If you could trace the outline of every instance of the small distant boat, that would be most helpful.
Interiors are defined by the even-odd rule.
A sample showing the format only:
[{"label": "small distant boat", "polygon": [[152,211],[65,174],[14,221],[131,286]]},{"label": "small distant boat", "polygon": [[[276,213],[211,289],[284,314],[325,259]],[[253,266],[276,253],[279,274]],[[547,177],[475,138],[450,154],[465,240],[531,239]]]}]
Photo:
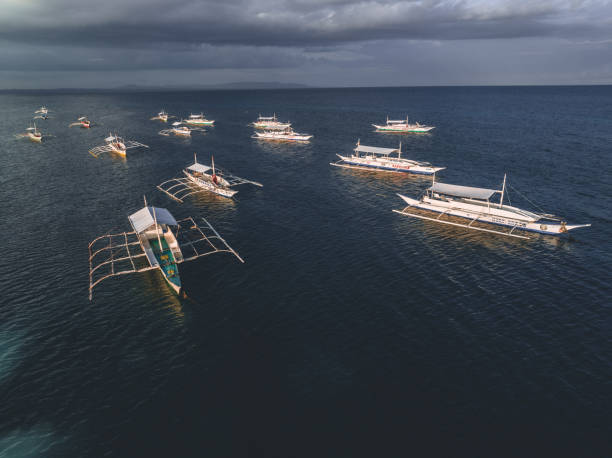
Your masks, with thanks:
[{"label": "small distant boat", "polygon": [[264,186],[260,183],[242,178],[215,168],[214,157],[211,158],[211,166],[205,165],[197,162],[197,158],[194,153],[194,163],[186,167],[183,171],[185,177],[175,178],[160,184],[157,188],[173,199],[182,202],[185,197],[189,195],[204,191],[212,192],[221,196],[231,198],[239,191],[231,188],[243,184],[251,184],[260,187]]},{"label": "small distant boat", "polygon": [[102,281],[110,277],[156,269],[161,273],[165,281],[175,293],[180,294],[182,287],[178,265],[184,262],[193,260],[199,257],[215,253],[225,252],[233,254],[240,261],[245,262],[227,243],[210,224],[203,218],[204,225],[199,225],[190,217],[177,221],[167,209],[148,206],[145,199],[145,207],[127,217],[133,231],[116,234],[107,234],[93,240],[89,245],[89,297],[91,301],[94,287]]},{"label": "small distant boat", "polygon": [[[374,147],[361,145],[359,140],[353,154],[349,156],[337,155],[340,159],[339,161],[330,163],[330,165],[349,168],[366,169],[389,172],[398,172],[431,175],[445,168],[443,167],[435,167],[427,162],[419,162],[401,157],[401,142],[398,149]],[[398,157],[392,157],[395,153]]]},{"label": "small distant boat", "polygon": [[[481,231],[519,238],[529,238],[513,232],[517,230],[528,231],[551,235],[562,235],[579,228],[590,227],[592,224],[569,225],[561,218],[554,215],[542,213],[535,213],[512,206],[503,204],[504,196],[506,192],[506,175],[501,190],[462,186],[435,182],[435,175],[431,185],[419,199],[410,198],[401,194],[397,195],[408,205],[402,210],[392,210],[398,213],[439,223],[462,227],[468,229]],[[483,223],[504,226],[511,228],[508,232],[477,227],[473,223]],[[447,219],[441,220],[442,216],[469,219],[470,223],[462,224]],[[437,217],[426,216],[421,213],[415,213],[413,209],[426,211],[425,213],[438,213]],[[496,194],[500,194],[500,198],[498,203],[489,200]]]},{"label": "small distant boat", "polygon": [[87,117],[83,116],[84,117],[79,117],[76,122],[71,123],[69,126],[70,128],[72,127],[79,126],[82,128],[90,128],[92,123],[91,122]]},{"label": "small distant boat", "polygon": [[257,120],[253,123],[253,127],[258,129],[275,130],[284,130],[290,127],[292,123],[286,122],[282,122],[278,121],[275,112],[272,117],[264,117],[260,115]]},{"label": "small distant boat", "polygon": [[173,135],[186,137],[190,137],[192,129],[186,126],[181,126],[182,122],[173,122],[173,127],[169,129],[165,129],[159,132],[160,135],[168,136]]},{"label": "small distant boat", "polygon": [[47,114],[48,112],[48,108],[44,106],[42,106],[37,110],[36,109],[35,114]]},{"label": "small distant boat", "polygon": [[406,120],[391,120],[387,117],[386,125],[380,125],[372,124],[376,129],[378,131],[383,132],[406,133],[426,133],[430,131],[436,127],[430,126],[422,125],[418,123],[410,124],[407,116]]},{"label": "small distant boat", "polygon": [[206,119],[202,112],[199,114],[190,114],[189,118],[183,120],[182,122],[189,125],[204,126],[208,126],[213,125],[215,121]]},{"label": "small distant boat", "polygon": [[151,118],[151,120],[158,120],[163,122],[167,122],[169,118],[174,117],[175,116],[171,116],[163,110],[157,114],[157,116]]},{"label": "small distant boat", "polygon": [[28,138],[33,142],[41,143],[42,141],[42,133],[38,131],[35,123],[33,123],[32,126],[28,127],[25,134],[23,134],[23,136]]},{"label": "small distant boat", "polygon": [[258,139],[276,141],[306,142],[308,142],[312,137],[312,135],[301,133],[294,132],[291,128],[287,128],[283,130],[268,130],[261,132],[257,132],[251,137]]},{"label": "small distant boat", "polygon": [[126,141],[122,138],[114,134],[110,134],[105,140],[106,144],[92,148],[89,152],[95,157],[97,157],[101,154],[108,152],[115,153],[125,157],[128,149],[140,147],[148,148],[148,146],[138,142],[134,141]]}]

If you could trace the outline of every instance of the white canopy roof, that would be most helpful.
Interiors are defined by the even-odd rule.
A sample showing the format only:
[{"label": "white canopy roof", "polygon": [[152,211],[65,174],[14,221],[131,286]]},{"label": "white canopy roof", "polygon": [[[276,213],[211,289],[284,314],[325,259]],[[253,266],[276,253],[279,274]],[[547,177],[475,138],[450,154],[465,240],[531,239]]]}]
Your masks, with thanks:
[{"label": "white canopy roof", "polygon": [[158,224],[166,224],[175,226],[178,225],[175,219],[168,210],[164,208],[152,207],[147,206],[128,217],[134,229],[137,233],[141,233],[150,227],[154,225],[156,219]]},{"label": "white canopy roof", "polygon": [[201,164],[196,162],[196,163],[193,164],[187,167],[187,169],[202,173],[204,173],[211,169],[211,167]]},{"label": "white canopy roof", "polygon": [[367,152],[376,154],[387,155],[394,153],[398,151],[397,149],[375,147],[367,146],[359,144],[356,148],[355,151],[362,152]]},{"label": "white canopy roof", "polygon": [[459,197],[478,199],[488,199],[498,191],[490,189],[462,186],[435,182],[429,189],[437,193]]}]

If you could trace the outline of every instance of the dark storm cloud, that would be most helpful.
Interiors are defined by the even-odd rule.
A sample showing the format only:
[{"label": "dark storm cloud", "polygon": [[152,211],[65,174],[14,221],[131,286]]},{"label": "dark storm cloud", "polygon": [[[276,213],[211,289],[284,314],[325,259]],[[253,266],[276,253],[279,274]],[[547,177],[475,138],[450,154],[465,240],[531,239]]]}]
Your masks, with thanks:
[{"label": "dark storm cloud", "polygon": [[185,0],[162,1],[152,0],[107,0],[100,2],[86,2],[70,0],[44,1],[11,1],[3,1],[3,14],[0,18],[0,39],[24,43],[73,45],[153,47],[160,43],[253,45],[258,46],[305,46],[382,39],[434,39],[439,40],[524,37],[529,36],[586,36],[604,34],[610,26],[608,2],[577,1],[463,0],[353,1],[332,0],[298,1],[266,0],[245,1],[237,0],[220,2]]},{"label": "dark storm cloud", "polygon": [[[205,78],[193,73],[201,70],[221,81],[239,78],[275,79],[313,84],[412,84],[405,76],[420,73],[418,81],[435,82],[451,74],[451,81],[482,81],[483,75],[495,82],[511,74],[516,81],[537,80],[544,74],[579,80],[608,81],[612,72],[607,63],[612,34],[612,3],[608,0],[407,0],[399,1],[377,0],[229,0],[216,2],[207,0],[104,0],[96,2],[77,0],[0,0],[0,86],[11,87],[11,80],[20,84],[28,74],[35,85],[40,83],[36,72],[53,71],[58,78],[74,81],[65,75],[86,72],[88,84],[110,84],[104,74],[114,73],[130,83],[140,70],[146,83]],[[521,53],[526,48],[537,48],[541,55],[536,59]],[[544,73],[546,61],[561,69],[551,73]],[[360,70],[349,74],[347,67]]]}]

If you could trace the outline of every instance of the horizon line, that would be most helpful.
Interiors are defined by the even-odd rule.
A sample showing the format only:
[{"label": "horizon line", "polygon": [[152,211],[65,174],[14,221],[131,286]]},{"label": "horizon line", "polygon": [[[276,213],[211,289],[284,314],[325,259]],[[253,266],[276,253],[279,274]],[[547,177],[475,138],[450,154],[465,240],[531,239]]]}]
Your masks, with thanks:
[{"label": "horizon line", "polygon": [[[139,85],[131,84],[113,87],[66,87],[44,88],[0,88],[0,92],[50,91],[120,91],[124,92],[135,91],[177,92],[184,91],[230,91],[253,90],[298,90],[321,89],[369,89],[428,88],[480,87],[575,87],[612,86],[612,82],[592,83],[519,83],[453,84],[401,85],[380,85],[346,86],[307,85],[300,83],[278,83],[278,87],[255,87],[259,84],[268,84],[264,82],[254,82],[252,83],[224,83],[218,85],[212,84],[208,86],[171,86]],[[246,87],[231,87],[240,84],[244,84]],[[249,88],[250,84],[254,86]],[[287,87],[292,85],[296,87]]]}]

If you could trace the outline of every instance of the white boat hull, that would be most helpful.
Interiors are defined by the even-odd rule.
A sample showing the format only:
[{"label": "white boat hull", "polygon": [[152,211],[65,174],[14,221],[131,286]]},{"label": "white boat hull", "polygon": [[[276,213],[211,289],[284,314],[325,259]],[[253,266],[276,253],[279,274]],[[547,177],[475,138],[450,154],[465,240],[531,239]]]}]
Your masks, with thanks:
[{"label": "white boat hull", "polygon": [[203,121],[195,120],[184,120],[183,122],[186,124],[190,125],[201,126],[213,125],[214,124],[214,120],[211,121],[207,120]]},{"label": "white boat hull", "polygon": [[390,172],[412,173],[414,174],[431,175],[445,168],[441,167],[424,166],[412,161],[399,158],[391,159],[376,157],[356,157],[354,156],[348,157],[336,154],[342,160],[331,164],[338,166],[344,166],[344,163],[352,167]]},{"label": "white boat hull", "polygon": [[373,124],[377,131],[383,132],[404,133],[426,133],[434,129],[434,126],[409,126],[397,125],[385,126],[377,125]]},{"label": "white boat hull", "polygon": [[283,130],[287,129],[292,125],[289,123],[276,123],[258,122],[254,122],[252,126],[258,129],[279,130]]},{"label": "white boat hull", "polygon": [[309,141],[312,137],[312,135],[290,134],[291,135],[264,133],[256,132],[254,138],[266,140],[279,141],[286,141],[305,142]]},{"label": "white boat hull", "polygon": [[589,227],[591,224],[583,225],[571,225],[543,222],[531,219],[524,219],[517,217],[511,217],[514,213],[503,208],[498,208],[496,204],[491,204],[491,208],[473,206],[463,209],[457,208],[452,201],[444,202],[435,200],[435,204],[430,201],[418,200],[399,194],[398,195],[408,206],[437,213],[463,218],[477,222],[503,226],[515,229],[551,235],[562,235],[571,230],[583,227]]},{"label": "white boat hull", "polygon": [[221,187],[210,181],[201,179],[190,174],[184,171],[185,176],[192,182],[198,186],[209,191],[224,197],[230,198],[234,196],[238,191],[232,189]]}]

